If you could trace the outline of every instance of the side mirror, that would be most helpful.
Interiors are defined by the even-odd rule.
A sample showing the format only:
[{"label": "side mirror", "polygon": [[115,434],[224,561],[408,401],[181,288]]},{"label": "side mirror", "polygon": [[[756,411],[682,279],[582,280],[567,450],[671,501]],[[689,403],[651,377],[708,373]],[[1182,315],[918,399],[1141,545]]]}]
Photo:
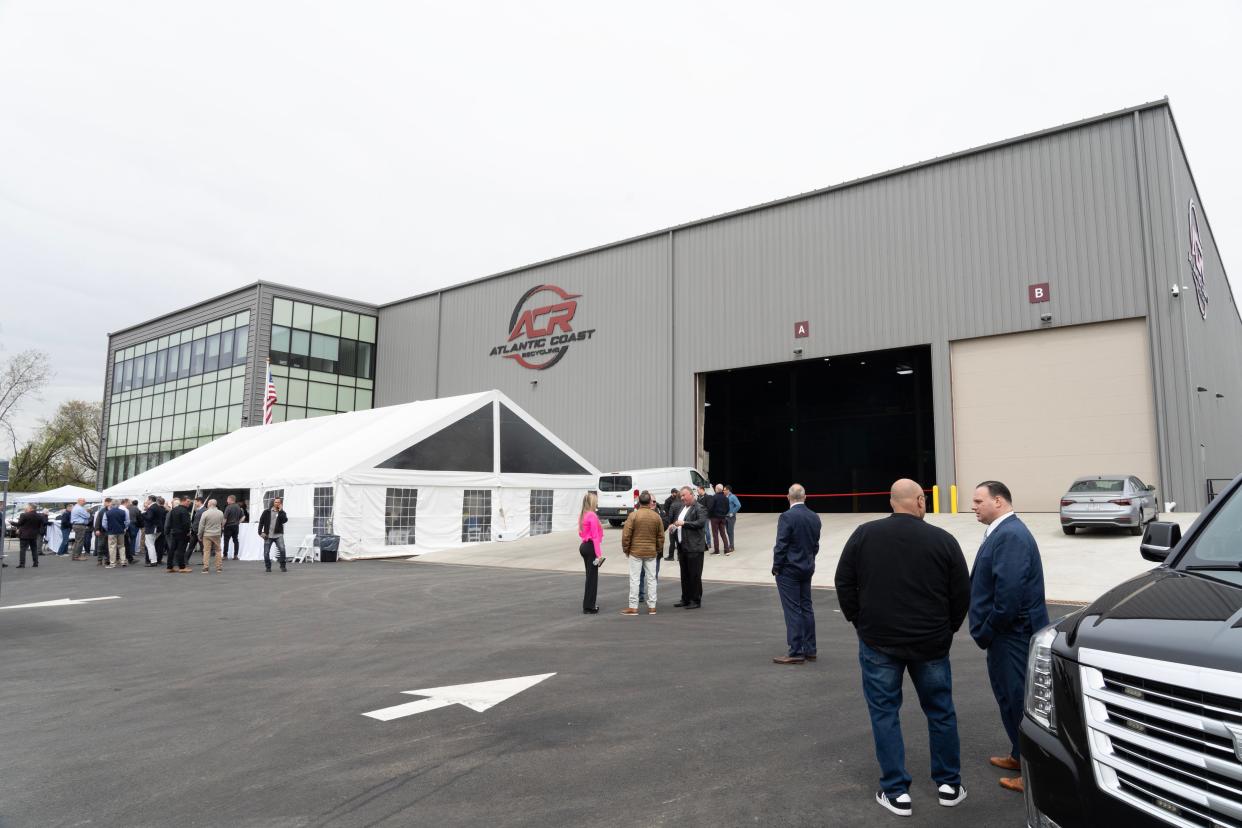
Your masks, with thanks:
[{"label": "side mirror", "polygon": [[1181,540],[1181,531],[1179,523],[1154,521],[1148,524],[1140,545],[1140,553],[1143,558],[1154,562],[1163,563],[1167,558],[1170,552]]},{"label": "side mirror", "polygon": [[1150,484],[1146,486],[1146,490],[1150,492],[1152,492],[1156,491],[1156,487],[1154,484]]}]

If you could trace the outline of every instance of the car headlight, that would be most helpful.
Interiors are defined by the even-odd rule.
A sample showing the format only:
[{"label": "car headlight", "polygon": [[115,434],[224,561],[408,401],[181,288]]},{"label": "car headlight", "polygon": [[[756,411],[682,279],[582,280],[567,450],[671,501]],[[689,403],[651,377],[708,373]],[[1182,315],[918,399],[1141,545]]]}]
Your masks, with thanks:
[{"label": "car headlight", "polygon": [[1032,636],[1029,649],[1025,695],[1025,712],[1036,722],[1051,732],[1056,732],[1056,715],[1053,695],[1052,654],[1051,648],[1057,633],[1056,624],[1047,626]]}]

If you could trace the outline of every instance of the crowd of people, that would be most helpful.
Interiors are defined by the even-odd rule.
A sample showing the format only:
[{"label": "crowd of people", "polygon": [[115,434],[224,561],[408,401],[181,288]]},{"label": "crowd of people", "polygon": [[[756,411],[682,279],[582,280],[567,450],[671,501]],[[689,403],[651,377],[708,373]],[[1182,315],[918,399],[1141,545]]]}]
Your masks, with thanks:
[{"label": "crowd of people", "polygon": [[[1049,623],[1040,553],[1034,536],[1013,510],[1011,490],[999,481],[983,481],[973,492],[972,509],[986,531],[970,569],[958,542],[949,532],[926,522],[926,492],[917,482],[904,478],[891,485],[891,515],[859,525],[845,543],[833,578],[842,614],[856,629],[863,698],[869,713],[880,776],[875,802],[896,815],[909,816],[913,809],[900,721],[904,675],[909,674],[928,725],[932,776],[941,806],[954,807],[965,799],[949,651],[955,634],[967,620],[970,638],[985,652],[989,680],[1009,746],[1006,752],[988,758],[991,765],[1020,775],[1000,778],[1001,787],[1019,793],[1024,791],[1018,730],[1023,714],[1027,654],[1031,635]],[[681,598],[675,607],[701,608],[703,558],[716,540],[715,552],[733,553],[734,522],[741,506],[729,487],[717,485],[714,492],[675,489],[661,506],[644,490],[622,528],[621,548],[629,563],[629,595],[623,615],[636,616],[641,602],[656,614],[659,565],[666,534],[670,561],[675,553],[680,568]],[[777,665],[800,665],[818,660],[811,582],[820,545],[821,518],[807,507],[805,488],[795,483],[787,492],[789,508],[779,516],[771,564],[786,625],[786,653],[772,659]],[[597,614],[598,570],[605,560],[594,492],[583,498],[579,521],[580,551],[587,573],[582,612]]]},{"label": "crowd of people", "polygon": [[[251,521],[247,502],[229,494],[222,508],[216,499],[183,495],[168,500],[160,496],[149,496],[143,501],[127,498],[105,498],[102,504],[91,509],[83,498],[50,517],[29,503],[16,521],[19,544],[19,568],[26,568],[28,552],[31,568],[37,568],[49,520],[56,521],[62,534],[58,550],[46,553],[76,561],[95,560],[96,566],[107,569],[126,568],[141,557],[146,568],[163,568],[170,573],[190,573],[193,553],[200,552],[203,573],[223,573],[224,560],[240,558],[240,525]],[[285,529],[288,519],[280,497],[260,514],[257,531],[264,542],[265,571],[272,572],[271,550],[275,546],[280,572],[287,572]]]}]

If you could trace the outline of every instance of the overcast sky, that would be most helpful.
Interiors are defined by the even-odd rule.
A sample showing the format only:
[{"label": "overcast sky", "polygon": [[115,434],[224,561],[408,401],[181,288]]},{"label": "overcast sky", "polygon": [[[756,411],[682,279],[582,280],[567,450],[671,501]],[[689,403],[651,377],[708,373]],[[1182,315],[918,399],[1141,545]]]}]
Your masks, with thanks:
[{"label": "overcast sky", "polygon": [[55,386],[24,414],[28,426],[67,398],[100,399],[107,333],[261,278],[370,301],[387,301],[572,251],[1155,99],[1169,96],[1225,264],[1242,285],[1242,58],[1242,3],[957,3],[731,3],[367,2],[132,0],[116,3],[0,0],[0,346],[6,354],[37,346],[53,356]]}]

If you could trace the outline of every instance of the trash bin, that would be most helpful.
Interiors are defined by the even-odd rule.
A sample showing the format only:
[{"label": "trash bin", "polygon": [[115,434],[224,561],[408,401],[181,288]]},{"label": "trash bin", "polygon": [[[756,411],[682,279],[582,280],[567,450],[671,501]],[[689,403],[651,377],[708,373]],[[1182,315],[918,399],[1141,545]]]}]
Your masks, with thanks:
[{"label": "trash bin", "polygon": [[320,562],[336,562],[339,548],[340,536],[332,535],[321,535],[318,539],[319,544]]}]

